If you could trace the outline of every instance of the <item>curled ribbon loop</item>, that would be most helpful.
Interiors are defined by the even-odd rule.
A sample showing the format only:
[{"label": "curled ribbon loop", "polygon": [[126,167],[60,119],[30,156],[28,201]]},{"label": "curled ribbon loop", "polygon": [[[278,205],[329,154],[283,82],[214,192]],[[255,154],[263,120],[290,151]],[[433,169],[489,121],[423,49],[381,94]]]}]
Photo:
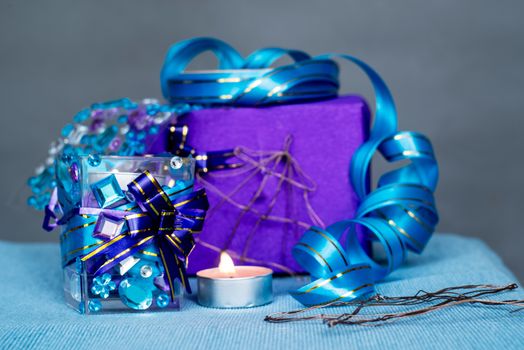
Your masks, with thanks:
[{"label": "curled ribbon loop", "polygon": [[[229,45],[219,40],[208,38],[198,38],[183,41],[171,47],[166,57],[161,73],[161,84],[164,97],[174,103],[249,105],[253,106],[280,103],[296,102],[302,100],[336,97],[338,88],[338,65],[330,59],[311,59],[307,54],[300,51],[275,48],[264,49],[256,51],[245,60]],[[188,63],[199,54],[211,50],[218,58],[220,70],[203,72],[193,71],[183,71]],[[284,55],[288,55],[295,60],[295,64],[274,68],[269,66]]]},{"label": "curled ribbon loop", "polygon": [[205,190],[201,189],[188,194],[179,196],[172,200],[150,173],[145,171],[128,185],[128,190],[132,193],[141,212],[123,213],[129,231],[123,232],[80,258],[85,264],[88,273],[98,275],[108,271],[121,261],[152,244],[157,248],[165,271],[164,277],[170,286],[171,296],[174,301],[174,290],[173,281],[179,279],[187,291],[191,294],[191,289],[186,275],[187,259],[195,244],[193,233],[199,233],[202,229],[206,212],[209,206]]},{"label": "curled ribbon loop", "polygon": [[[208,38],[197,38],[178,43],[169,50],[161,74],[162,92],[171,103],[185,103],[208,106],[218,105],[253,106],[296,102],[337,97],[339,87],[338,66],[334,59],[341,59],[353,63],[367,75],[373,86],[375,94],[375,119],[369,138],[353,155],[350,166],[350,181],[361,202],[354,218],[335,223],[325,229],[313,227],[306,231],[293,250],[294,257],[316,280],[291,294],[304,305],[311,305],[358,298],[373,292],[373,284],[382,279],[401,265],[405,258],[408,250],[418,253],[422,251],[433,233],[439,219],[433,195],[438,179],[438,165],[429,139],[417,132],[397,131],[397,116],[393,99],[387,86],[378,74],[367,64],[352,56],[340,54],[328,54],[312,57],[302,51],[271,48],[257,50],[245,59],[229,45],[219,40]],[[372,158],[378,152],[389,162],[409,163],[380,176],[376,190],[370,189],[370,166]],[[183,72],[188,63],[199,54],[210,50],[215,53],[219,61],[219,71]],[[361,245],[357,237],[357,231],[380,245],[385,252],[385,261],[376,261]],[[270,66],[285,55],[291,56],[295,63],[274,68]],[[340,241],[345,237],[345,250]]]}]

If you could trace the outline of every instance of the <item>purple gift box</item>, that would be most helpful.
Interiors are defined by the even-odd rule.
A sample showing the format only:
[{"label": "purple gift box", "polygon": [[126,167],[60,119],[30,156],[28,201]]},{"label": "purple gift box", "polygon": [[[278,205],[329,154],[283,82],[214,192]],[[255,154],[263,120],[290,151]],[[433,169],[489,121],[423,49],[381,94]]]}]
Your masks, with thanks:
[{"label": "purple gift box", "polygon": [[235,259],[235,264],[260,264],[268,266],[277,272],[304,272],[291,256],[291,249],[308,226],[324,224],[328,225],[340,220],[352,218],[360,203],[349,181],[349,166],[352,155],[368,136],[369,124],[369,110],[364,99],[357,96],[345,96],[335,99],[303,104],[284,105],[258,108],[233,108],[229,107],[199,110],[181,117],[176,125],[188,125],[187,143],[200,152],[235,149],[244,166],[231,170],[215,171],[201,175],[200,184],[206,187],[211,207],[203,231],[196,237],[199,242],[189,258],[189,273],[193,274],[202,269],[217,266],[221,249],[226,249]]}]

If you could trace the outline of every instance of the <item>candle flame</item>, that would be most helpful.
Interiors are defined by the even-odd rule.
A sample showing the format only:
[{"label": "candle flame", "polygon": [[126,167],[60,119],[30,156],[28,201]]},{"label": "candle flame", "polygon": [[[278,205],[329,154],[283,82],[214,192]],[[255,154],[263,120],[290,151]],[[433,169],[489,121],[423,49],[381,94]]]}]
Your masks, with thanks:
[{"label": "candle flame", "polygon": [[221,273],[227,273],[232,274],[236,272],[235,266],[233,261],[229,254],[226,252],[222,252],[220,256],[220,260],[218,268]]}]

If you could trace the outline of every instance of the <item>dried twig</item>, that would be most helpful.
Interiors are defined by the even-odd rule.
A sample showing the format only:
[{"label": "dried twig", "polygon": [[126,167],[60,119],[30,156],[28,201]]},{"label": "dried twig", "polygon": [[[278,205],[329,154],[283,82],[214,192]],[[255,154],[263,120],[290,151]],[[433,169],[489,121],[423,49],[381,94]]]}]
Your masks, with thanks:
[{"label": "dried twig", "polygon": [[[365,300],[346,302],[329,303],[286,312],[277,313],[266,316],[265,320],[274,323],[314,320],[321,320],[331,327],[339,324],[352,325],[379,325],[383,323],[431,313],[449,307],[464,304],[479,304],[489,306],[508,306],[519,307],[511,312],[524,310],[524,300],[503,300],[481,299],[479,298],[513,290],[519,287],[514,283],[502,286],[486,284],[476,285],[466,285],[446,288],[433,292],[429,292],[422,290],[411,296],[396,296],[390,297],[377,294]],[[339,314],[307,314],[313,311],[325,308],[329,306],[355,306],[352,312]],[[409,309],[397,312],[377,313],[361,314],[362,310],[369,307],[403,307]]]}]

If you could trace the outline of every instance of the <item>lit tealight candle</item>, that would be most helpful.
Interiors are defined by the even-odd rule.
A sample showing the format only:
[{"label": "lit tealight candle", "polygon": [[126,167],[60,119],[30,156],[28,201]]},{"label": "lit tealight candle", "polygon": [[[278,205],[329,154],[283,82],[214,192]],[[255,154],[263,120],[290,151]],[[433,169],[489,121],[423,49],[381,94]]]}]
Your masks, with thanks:
[{"label": "lit tealight candle", "polygon": [[272,270],[268,268],[257,266],[235,266],[232,259],[227,253],[223,252],[220,257],[219,267],[202,270],[197,272],[198,292],[198,303],[206,307],[223,308],[245,308],[258,306],[267,304],[273,302],[272,281]]}]

